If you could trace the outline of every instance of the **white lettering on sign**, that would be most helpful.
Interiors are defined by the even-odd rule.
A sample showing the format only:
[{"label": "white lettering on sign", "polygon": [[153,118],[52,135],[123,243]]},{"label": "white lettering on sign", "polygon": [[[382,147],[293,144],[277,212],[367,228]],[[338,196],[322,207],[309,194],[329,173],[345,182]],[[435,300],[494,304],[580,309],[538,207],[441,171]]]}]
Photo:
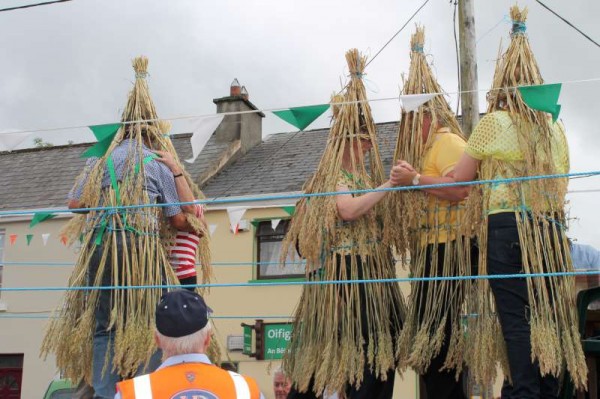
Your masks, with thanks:
[{"label": "white lettering on sign", "polygon": [[276,329],[272,329],[268,331],[268,338],[273,339],[279,339],[283,338],[285,341],[289,341],[291,337],[291,332],[288,330],[284,328],[278,328]]}]

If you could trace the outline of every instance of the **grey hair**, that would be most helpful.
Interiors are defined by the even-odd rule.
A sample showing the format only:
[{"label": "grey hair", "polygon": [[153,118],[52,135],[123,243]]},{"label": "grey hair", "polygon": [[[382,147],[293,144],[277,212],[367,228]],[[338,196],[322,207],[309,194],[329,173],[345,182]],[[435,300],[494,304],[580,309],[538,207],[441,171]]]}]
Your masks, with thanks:
[{"label": "grey hair", "polygon": [[178,355],[193,353],[205,353],[206,349],[207,349],[204,344],[208,336],[212,333],[212,329],[210,321],[205,327],[198,331],[189,335],[175,338],[165,336],[158,331],[155,332],[158,338],[159,346],[162,350],[165,358]]}]

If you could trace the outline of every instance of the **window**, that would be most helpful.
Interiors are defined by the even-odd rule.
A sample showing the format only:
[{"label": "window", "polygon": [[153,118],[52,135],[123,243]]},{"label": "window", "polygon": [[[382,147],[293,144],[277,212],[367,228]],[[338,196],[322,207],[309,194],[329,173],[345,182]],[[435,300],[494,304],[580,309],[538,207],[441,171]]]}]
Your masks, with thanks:
[{"label": "window", "polygon": [[285,265],[280,264],[280,260],[283,238],[289,227],[290,219],[285,220],[281,220],[273,230],[272,220],[259,221],[256,229],[257,261],[258,262],[256,275],[258,280],[265,279],[298,278],[304,277],[305,273],[305,267],[303,261],[297,254],[289,253]]}]

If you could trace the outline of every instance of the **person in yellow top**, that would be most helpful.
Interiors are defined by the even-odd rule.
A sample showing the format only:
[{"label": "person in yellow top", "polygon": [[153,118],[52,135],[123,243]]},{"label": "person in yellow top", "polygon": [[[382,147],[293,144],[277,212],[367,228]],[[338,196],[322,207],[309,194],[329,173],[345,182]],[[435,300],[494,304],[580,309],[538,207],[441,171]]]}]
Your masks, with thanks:
[{"label": "person in yellow top", "polygon": [[[568,146],[562,123],[553,121],[550,115],[529,105],[519,87],[532,86],[529,91],[544,83],[529,44],[525,22],[528,10],[513,6],[510,13],[513,20],[510,45],[497,63],[492,90],[488,95],[488,114],[481,119],[469,138],[465,152],[454,171],[455,181],[494,180],[500,181],[474,186],[471,190],[466,205],[464,225],[475,226],[480,246],[479,271],[482,276],[521,274],[560,273],[573,271],[566,231],[565,201],[568,179],[547,177],[522,181],[514,178],[565,174],[569,172]],[[571,276],[554,275],[534,278],[493,278],[477,281],[478,315],[477,322],[469,325],[469,334],[475,338],[470,344],[474,348],[486,346],[487,350],[477,353],[474,377],[489,382],[491,375],[483,376],[505,358],[508,364],[503,364],[506,378],[501,398],[537,399],[558,397],[558,380],[565,367],[577,387],[584,388],[587,380],[587,369],[579,335],[574,292],[574,280]],[[494,335],[500,329],[503,339]]]},{"label": "person in yellow top", "polygon": [[180,289],[164,294],[156,308],[156,329],[155,336],[158,346],[162,349],[165,361],[155,372],[118,383],[115,399],[165,399],[169,398],[186,399],[202,398],[207,399],[264,399],[255,380],[231,371],[227,371],[212,364],[205,354],[211,339],[211,325],[209,321],[210,310],[201,296],[192,291]]},{"label": "person in yellow top", "polygon": [[[462,376],[457,368],[445,364],[450,346],[454,328],[460,325],[460,310],[464,296],[463,287],[458,282],[435,281],[413,283],[411,306],[415,306],[418,317],[418,328],[427,328],[434,329],[437,327],[424,327],[429,317],[433,317],[439,321],[445,319],[442,326],[444,332],[443,341],[437,353],[421,353],[420,357],[431,356],[430,360],[424,368],[416,367],[416,371],[422,375],[428,397],[443,399],[466,399],[462,386]],[[444,276],[450,271],[455,271],[459,262],[457,258],[461,244],[465,242],[460,236],[457,240],[458,215],[461,205],[459,201],[467,195],[468,187],[456,187],[424,190],[426,194],[426,207],[420,220],[417,237],[418,242],[411,255],[411,262],[421,263],[420,259],[424,258],[423,270],[419,272],[420,268],[414,268],[419,275],[414,277]],[[466,143],[459,131],[455,132],[443,123],[444,110],[438,111],[441,121],[432,126],[431,110],[427,107],[423,112],[422,141],[427,144],[424,151],[421,172],[417,172],[411,165],[401,160],[392,171],[392,176],[400,181],[400,185],[405,186],[427,185],[452,182],[455,167],[463,153]],[[432,303],[435,299],[441,306]],[[435,331],[429,331],[430,335],[435,335]],[[436,315],[428,316],[432,312]]]}]

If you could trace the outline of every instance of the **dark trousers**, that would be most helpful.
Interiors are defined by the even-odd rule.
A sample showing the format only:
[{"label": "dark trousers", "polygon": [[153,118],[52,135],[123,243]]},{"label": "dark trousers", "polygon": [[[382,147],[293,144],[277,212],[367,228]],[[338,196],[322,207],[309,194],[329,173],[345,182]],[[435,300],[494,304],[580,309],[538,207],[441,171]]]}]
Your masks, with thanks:
[{"label": "dark trousers", "polygon": [[[523,399],[558,398],[558,379],[550,375],[541,376],[538,363],[531,360],[531,331],[529,321],[529,301],[526,278],[517,279],[491,279],[490,284],[494,297],[503,335],[505,340],[512,383],[512,387],[506,381],[502,390],[502,399]],[[523,273],[522,256],[515,213],[502,213],[488,216],[488,239],[487,262],[489,275]]]},{"label": "dark trousers", "polygon": [[[350,385],[346,387],[345,396],[348,399],[391,399],[393,395],[393,391],[395,375],[395,370],[387,370],[387,378],[385,381],[378,379],[365,360],[365,366],[363,374],[363,380],[359,388]],[[367,284],[359,284],[360,313],[355,316],[361,318],[362,331],[361,331],[364,341],[363,348],[365,355],[367,352],[368,343],[369,337],[369,321],[367,315],[366,299],[368,298],[367,291],[368,289]],[[311,383],[307,391],[303,393],[298,391],[293,386],[286,399],[318,399],[319,397],[313,391]],[[358,272],[356,279],[364,279],[361,258],[356,256]],[[351,266],[352,256],[349,255],[344,258],[346,265],[346,275],[351,276],[350,270]],[[339,296],[344,296],[344,287],[340,283],[339,288]],[[393,314],[400,315],[400,308],[390,310]],[[341,256],[338,256],[337,265],[341,265]],[[338,267],[338,273],[337,278],[340,279],[341,275],[341,271]],[[319,278],[318,271],[314,276],[315,280]]]},{"label": "dark trousers", "polygon": [[[455,376],[456,370],[440,370],[443,366],[448,352],[452,328],[452,319],[448,317],[445,324],[445,337],[442,346],[438,355],[433,358],[427,370],[422,376],[426,391],[426,397],[429,399],[467,399],[463,389],[463,378],[462,373],[457,380]],[[437,244],[437,264],[434,258],[434,245],[428,245],[426,254],[425,276],[441,276],[443,271],[444,260],[446,244]],[[436,281],[431,282],[419,282],[421,295],[418,299],[420,303],[420,318],[425,310],[425,301],[430,285],[440,283]],[[445,313],[449,316],[450,311],[448,303],[442,304],[446,309]],[[465,295],[461,292],[455,292],[455,295]],[[455,286],[459,282],[451,282]]]},{"label": "dark trousers", "polygon": [[[179,279],[179,283],[182,285],[196,285],[197,283],[197,277],[196,275],[188,277]],[[196,290],[196,288],[194,287],[186,287],[182,288],[193,292],[197,291]]]}]

